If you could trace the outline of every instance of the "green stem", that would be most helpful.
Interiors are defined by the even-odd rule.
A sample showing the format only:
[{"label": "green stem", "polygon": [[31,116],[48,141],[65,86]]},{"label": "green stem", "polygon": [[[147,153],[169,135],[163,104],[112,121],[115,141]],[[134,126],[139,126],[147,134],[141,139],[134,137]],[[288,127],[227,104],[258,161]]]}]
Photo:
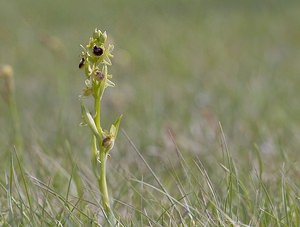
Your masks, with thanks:
[{"label": "green stem", "polygon": [[21,148],[22,144],[22,138],[21,134],[19,118],[17,108],[16,101],[14,95],[15,94],[11,94],[10,100],[9,103],[10,113],[11,113],[14,129],[14,134],[15,138],[14,139],[15,145],[18,151]]},{"label": "green stem", "polygon": [[18,151],[20,151],[22,147],[22,136],[20,126],[19,116],[18,113],[16,100],[15,93],[15,87],[14,78],[12,74],[6,74],[5,77],[6,75],[5,81],[7,89],[7,99],[12,120],[14,132],[14,144],[16,147]]},{"label": "green stem", "polygon": [[[101,195],[102,206],[103,206],[105,214],[106,214],[111,226],[115,226],[116,222],[116,220],[113,212],[110,206],[109,196],[107,187],[106,174],[106,168],[107,154],[105,150],[102,145],[102,140],[97,140],[98,144],[99,154],[100,164],[99,166],[100,170],[100,174],[98,179],[99,187]],[[101,101],[104,89],[103,90],[99,87],[98,91],[94,97],[95,114],[94,121],[95,119],[95,124],[102,138],[102,131],[100,118],[101,110]]]},{"label": "green stem", "polygon": [[106,177],[106,167],[107,155],[104,149],[102,149],[104,148],[100,149],[100,175],[98,181],[99,179],[99,186],[101,194],[101,199],[105,214],[107,215],[108,220],[110,224],[110,226],[116,226],[117,222],[113,212],[110,206],[110,204],[107,186]]},{"label": "green stem", "polygon": [[106,166],[107,156],[103,150],[101,148],[100,153],[100,171],[99,182],[99,186],[101,193],[101,197],[104,209],[106,214],[108,214],[110,210],[109,200],[108,189],[107,191],[106,173]]},{"label": "green stem", "polygon": [[100,119],[101,115],[101,103],[100,96],[98,95],[95,97],[94,98],[95,114],[94,120],[95,118],[95,124],[102,138],[102,132]]}]

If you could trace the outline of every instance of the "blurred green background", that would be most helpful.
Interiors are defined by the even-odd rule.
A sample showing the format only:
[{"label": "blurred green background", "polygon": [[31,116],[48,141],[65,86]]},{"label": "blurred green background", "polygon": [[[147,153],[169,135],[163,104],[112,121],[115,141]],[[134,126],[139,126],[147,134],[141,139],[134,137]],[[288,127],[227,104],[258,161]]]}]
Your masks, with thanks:
[{"label": "blurred green background", "polygon": [[[42,152],[61,164],[70,155],[82,165],[89,166],[89,130],[79,126],[81,113],[78,97],[84,85],[84,75],[78,68],[81,50],[80,44],[85,45],[95,28],[107,31],[110,41],[115,45],[113,65],[110,69],[117,87],[108,90],[104,97],[102,124],[108,126],[120,113],[125,114],[121,126],[157,171],[163,170],[160,160],[169,160],[174,158],[174,147],[170,133],[185,154],[197,154],[205,163],[220,155],[220,122],[223,128],[229,148],[238,162],[248,163],[254,150],[259,148],[268,164],[284,156],[297,161],[297,153],[300,143],[300,107],[299,102],[300,86],[300,3],[296,1],[219,1],[191,0],[140,1],[136,0],[118,1],[73,1],[69,0],[35,1],[30,0],[10,1],[1,0],[0,15],[0,63],[13,66],[16,86],[16,96],[24,144],[22,151],[28,169],[34,172],[45,172],[48,166],[37,158]],[[6,160],[12,148],[13,130],[9,111],[5,102],[0,100],[0,155],[2,160]],[[135,168],[136,156],[124,135],[120,132],[109,168]],[[8,165],[4,161],[0,173],[4,172]]]}]

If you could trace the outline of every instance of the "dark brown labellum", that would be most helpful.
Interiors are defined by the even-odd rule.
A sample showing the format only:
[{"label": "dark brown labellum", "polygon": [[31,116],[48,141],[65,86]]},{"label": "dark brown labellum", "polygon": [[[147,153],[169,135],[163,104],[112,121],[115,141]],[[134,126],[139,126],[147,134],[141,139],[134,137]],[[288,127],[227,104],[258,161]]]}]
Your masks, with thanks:
[{"label": "dark brown labellum", "polygon": [[84,65],[85,59],[83,57],[80,61],[79,66],[79,68],[82,68]]},{"label": "dark brown labellum", "polygon": [[106,148],[110,148],[113,144],[113,141],[111,137],[109,136],[105,138],[104,138],[102,142],[102,146]]},{"label": "dark brown labellum", "polygon": [[93,48],[93,51],[94,55],[99,56],[101,56],[103,53],[103,49],[101,47],[97,47],[96,44]]},{"label": "dark brown labellum", "polygon": [[101,71],[97,71],[95,74],[95,76],[96,80],[100,81],[104,79],[104,75]]}]

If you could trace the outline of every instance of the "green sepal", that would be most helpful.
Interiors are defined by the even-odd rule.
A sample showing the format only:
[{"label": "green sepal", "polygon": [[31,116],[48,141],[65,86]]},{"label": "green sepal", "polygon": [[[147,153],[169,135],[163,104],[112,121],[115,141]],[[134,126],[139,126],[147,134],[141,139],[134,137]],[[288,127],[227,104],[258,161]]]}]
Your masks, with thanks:
[{"label": "green sepal", "polygon": [[105,85],[105,87],[114,87],[115,85],[111,80],[107,79]]}]

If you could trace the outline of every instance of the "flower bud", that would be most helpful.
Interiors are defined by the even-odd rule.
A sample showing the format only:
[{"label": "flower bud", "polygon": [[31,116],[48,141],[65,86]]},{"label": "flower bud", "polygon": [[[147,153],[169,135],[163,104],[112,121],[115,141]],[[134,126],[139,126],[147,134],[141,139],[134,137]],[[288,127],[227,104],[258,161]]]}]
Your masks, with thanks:
[{"label": "flower bud", "polygon": [[0,66],[0,77],[4,76],[5,77],[12,77],[13,73],[13,70],[11,66],[9,65],[4,65]]},{"label": "flower bud", "polygon": [[88,87],[87,87],[83,89],[83,95],[85,96],[89,96],[93,93],[93,89]]}]

